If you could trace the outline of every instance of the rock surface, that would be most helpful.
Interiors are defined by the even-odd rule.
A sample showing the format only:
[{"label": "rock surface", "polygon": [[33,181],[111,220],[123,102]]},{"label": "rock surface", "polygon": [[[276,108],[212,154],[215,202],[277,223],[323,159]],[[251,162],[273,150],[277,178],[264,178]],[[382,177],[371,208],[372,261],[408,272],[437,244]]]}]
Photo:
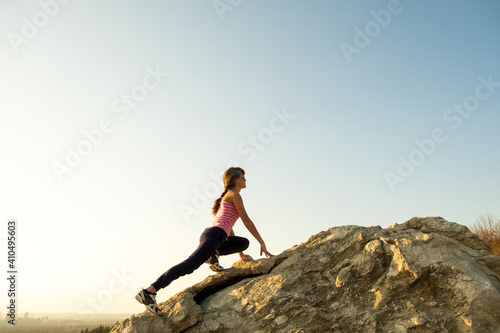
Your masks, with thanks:
[{"label": "rock surface", "polygon": [[293,247],[272,258],[236,263],[232,267],[181,292],[158,306],[165,313],[160,317],[144,312],[115,325],[111,332],[133,333],[154,332],[247,332],[251,333],[278,332],[460,332],[500,333],[500,256],[488,254],[488,245],[463,226],[437,217],[412,218],[403,224],[396,224],[389,228],[350,226],[335,227],[312,236],[308,241]]}]

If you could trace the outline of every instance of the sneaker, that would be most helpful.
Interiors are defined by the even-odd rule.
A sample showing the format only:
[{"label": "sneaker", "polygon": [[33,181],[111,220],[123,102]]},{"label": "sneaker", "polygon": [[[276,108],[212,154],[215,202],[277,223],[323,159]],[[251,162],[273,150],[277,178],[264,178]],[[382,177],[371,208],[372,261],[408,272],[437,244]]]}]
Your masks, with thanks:
[{"label": "sneaker", "polygon": [[157,305],[156,300],[156,295],[146,291],[145,289],[142,289],[135,297],[136,300],[142,304],[144,304],[148,310],[154,314],[160,315],[160,311]]},{"label": "sneaker", "polygon": [[218,257],[219,257],[218,253],[217,252],[213,254],[206,262],[209,266],[212,271],[217,272],[224,270],[224,269],[219,263]]}]

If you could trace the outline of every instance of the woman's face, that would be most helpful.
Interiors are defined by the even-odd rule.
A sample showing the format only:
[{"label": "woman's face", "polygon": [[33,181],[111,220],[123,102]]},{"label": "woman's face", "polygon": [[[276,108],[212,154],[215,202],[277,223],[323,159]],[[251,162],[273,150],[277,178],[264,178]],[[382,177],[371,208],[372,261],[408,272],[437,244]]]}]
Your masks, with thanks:
[{"label": "woman's face", "polygon": [[240,175],[236,180],[236,184],[241,188],[246,188],[246,179],[244,175]]}]

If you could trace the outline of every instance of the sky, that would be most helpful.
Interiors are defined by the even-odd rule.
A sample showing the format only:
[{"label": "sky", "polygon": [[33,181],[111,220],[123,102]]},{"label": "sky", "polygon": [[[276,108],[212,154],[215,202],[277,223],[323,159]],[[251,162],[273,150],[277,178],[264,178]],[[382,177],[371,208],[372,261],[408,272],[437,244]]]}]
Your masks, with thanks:
[{"label": "sky", "polygon": [[[343,225],[387,227],[420,216],[438,216],[470,227],[482,213],[500,216],[498,175],[500,126],[500,37],[499,4],[496,0],[472,1],[391,0],[387,1],[252,1],[238,0],[190,1],[3,0],[0,4],[0,155],[0,236],[4,275],[8,275],[8,224],[15,225],[16,312],[137,313],[145,309],[133,297],[170,267],[186,259],[197,246],[200,235],[212,223],[211,206],[222,191],[222,173],[230,166],[241,166],[246,172],[247,188],[241,191],[246,209],[272,254],[278,254],[321,231]],[[157,294],[159,303],[213,273],[204,265],[192,274],[179,279]],[[238,220],[234,232],[251,240],[247,254],[259,259],[259,244]],[[0,284],[4,304],[10,303],[8,280]],[[220,258],[222,265],[228,267],[239,258],[235,255]]]}]

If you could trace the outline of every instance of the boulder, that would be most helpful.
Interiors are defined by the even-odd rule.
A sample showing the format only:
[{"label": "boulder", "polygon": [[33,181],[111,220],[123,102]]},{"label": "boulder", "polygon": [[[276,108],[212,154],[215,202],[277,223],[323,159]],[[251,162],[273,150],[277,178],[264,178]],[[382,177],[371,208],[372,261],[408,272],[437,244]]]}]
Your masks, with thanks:
[{"label": "boulder", "polygon": [[247,262],[239,261],[230,268],[184,290],[159,305],[163,313],[160,317],[146,311],[115,325],[111,332],[135,333],[164,332],[247,332],[251,333],[278,332],[458,332],[500,333],[500,256],[488,254],[489,247],[465,226],[447,221],[440,217],[411,218],[412,220],[383,229],[378,227],[345,226],[335,227],[312,236],[306,242],[295,246],[274,257]]}]

